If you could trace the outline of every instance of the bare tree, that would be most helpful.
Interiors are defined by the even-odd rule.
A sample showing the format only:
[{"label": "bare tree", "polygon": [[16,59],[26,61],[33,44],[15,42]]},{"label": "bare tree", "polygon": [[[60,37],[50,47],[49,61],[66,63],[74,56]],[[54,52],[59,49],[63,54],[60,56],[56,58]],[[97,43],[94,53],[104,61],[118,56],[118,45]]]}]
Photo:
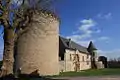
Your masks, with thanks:
[{"label": "bare tree", "polygon": [[1,76],[5,76],[8,75],[13,74],[13,69],[14,59],[13,55],[14,57],[14,44],[17,37],[17,35],[20,35],[18,34],[22,32],[20,30],[26,27],[30,23],[32,14],[34,9],[49,9],[49,7],[52,1],[53,3],[53,0],[0,0],[0,25],[3,25],[4,27],[4,33],[3,37],[4,41],[4,47],[3,60],[3,64],[1,70]]}]

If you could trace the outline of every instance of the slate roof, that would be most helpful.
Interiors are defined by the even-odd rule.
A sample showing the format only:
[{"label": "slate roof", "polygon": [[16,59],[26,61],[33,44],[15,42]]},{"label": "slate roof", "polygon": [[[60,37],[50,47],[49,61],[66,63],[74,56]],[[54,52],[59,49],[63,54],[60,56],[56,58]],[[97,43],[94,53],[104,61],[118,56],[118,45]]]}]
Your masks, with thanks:
[{"label": "slate roof", "polygon": [[90,51],[95,50],[97,50],[97,49],[94,45],[92,41],[90,41],[90,43],[88,47],[89,52]]},{"label": "slate roof", "polygon": [[75,50],[77,49],[78,50],[81,52],[88,54],[89,54],[89,53],[86,47],[80,45],[69,39],[64,38],[60,36],[61,37],[59,37],[63,44],[65,48]]}]

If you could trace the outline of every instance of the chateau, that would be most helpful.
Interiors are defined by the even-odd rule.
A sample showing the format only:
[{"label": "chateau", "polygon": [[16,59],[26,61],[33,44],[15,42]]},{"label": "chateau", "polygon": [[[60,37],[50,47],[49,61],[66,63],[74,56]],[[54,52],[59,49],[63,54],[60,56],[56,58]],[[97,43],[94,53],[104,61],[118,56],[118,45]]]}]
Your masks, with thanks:
[{"label": "chateau", "polygon": [[34,13],[32,20],[32,21],[28,27],[24,29],[23,33],[20,35],[17,41],[16,47],[15,60],[15,68],[16,74],[19,69],[21,70],[21,74],[30,74],[49,75],[57,75],[61,72],[72,71],[77,71],[84,70],[92,68],[92,64],[93,65],[91,60],[95,59],[95,64],[100,65],[102,65],[98,67],[103,68],[102,63],[97,61],[97,56],[92,54],[93,53],[97,54],[96,53],[96,49],[91,41],[88,47],[88,48],[82,46],[74,42],[70,39],[68,39],[64,38],[59,35],[59,26],[60,22],[59,20],[54,14],[47,11],[41,11],[35,10]]},{"label": "chateau", "polygon": [[[70,40],[72,39],[68,39],[61,37],[60,36],[59,43],[59,47],[60,45],[59,50],[59,55],[60,67],[60,71],[64,71],[62,72],[69,71],[76,71],[90,69],[91,67],[91,55],[89,51],[88,53],[88,48],[82,46],[72,41]],[[93,48],[93,51],[97,50],[94,46],[92,42],[90,42],[89,46]]]}]

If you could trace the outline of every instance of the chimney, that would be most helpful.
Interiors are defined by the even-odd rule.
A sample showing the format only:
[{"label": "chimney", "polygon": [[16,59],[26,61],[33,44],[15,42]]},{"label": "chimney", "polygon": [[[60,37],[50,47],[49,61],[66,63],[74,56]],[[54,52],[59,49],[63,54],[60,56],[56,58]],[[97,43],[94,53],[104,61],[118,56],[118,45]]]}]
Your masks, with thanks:
[{"label": "chimney", "polygon": [[69,38],[68,41],[68,46],[70,49],[71,45],[71,38]]}]

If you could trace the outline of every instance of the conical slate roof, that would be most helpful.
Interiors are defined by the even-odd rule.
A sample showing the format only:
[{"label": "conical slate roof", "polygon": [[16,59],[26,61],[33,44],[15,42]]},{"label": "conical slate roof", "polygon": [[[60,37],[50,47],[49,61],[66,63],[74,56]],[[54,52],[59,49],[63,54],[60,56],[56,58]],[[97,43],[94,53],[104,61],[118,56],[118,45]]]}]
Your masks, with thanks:
[{"label": "conical slate roof", "polygon": [[94,50],[98,50],[97,49],[94,45],[92,41],[90,41],[90,43],[88,47],[88,51]]}]

